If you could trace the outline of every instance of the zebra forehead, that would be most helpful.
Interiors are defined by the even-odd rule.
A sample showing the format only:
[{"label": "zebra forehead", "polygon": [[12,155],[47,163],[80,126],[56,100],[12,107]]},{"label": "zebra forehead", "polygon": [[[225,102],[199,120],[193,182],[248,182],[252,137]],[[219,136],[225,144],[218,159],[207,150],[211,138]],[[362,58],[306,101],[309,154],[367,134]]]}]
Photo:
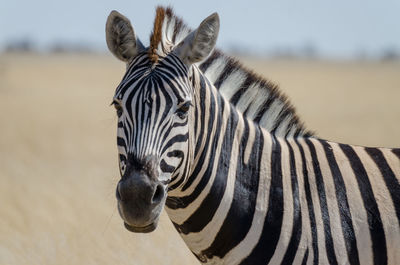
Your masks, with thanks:
[{"label": "zebra forehead", "polygon": [[[188,98],[188,94],[189,92],[187,87],[176,79],[172,80],[167,76],[159,75],[149,75],[137,80],[131,80],[135,78],[135,77],[122,82],[117,88],[114,96],[114,100],[120,101],[127,98],[134,94],[138,93],[143,96],[146,102],[156,95],[162,92],[164,98],[175,98],[178,103],[185,102]],[[141,98],[136,100],[143,100]],[[170,95],[167,97],[166,95]]]}]

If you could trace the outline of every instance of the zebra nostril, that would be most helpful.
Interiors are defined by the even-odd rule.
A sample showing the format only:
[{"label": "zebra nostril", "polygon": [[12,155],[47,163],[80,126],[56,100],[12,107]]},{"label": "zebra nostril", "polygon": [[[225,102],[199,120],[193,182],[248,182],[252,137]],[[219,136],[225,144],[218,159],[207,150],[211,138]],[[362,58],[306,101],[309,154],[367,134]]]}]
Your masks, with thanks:
[{"label": "zebra nostril", "polygon": [[160,184],[158,184],[153,195],[152,200],[152,204],[157,204],[161,202],[164,197],[165,192],[163,186]]}]

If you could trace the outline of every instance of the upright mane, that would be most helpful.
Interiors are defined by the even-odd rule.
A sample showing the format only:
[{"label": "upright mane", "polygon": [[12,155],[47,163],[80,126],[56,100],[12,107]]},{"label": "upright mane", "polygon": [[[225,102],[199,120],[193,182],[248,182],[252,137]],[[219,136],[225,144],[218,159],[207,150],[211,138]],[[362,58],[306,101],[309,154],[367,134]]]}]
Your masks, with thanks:
[{"label": "upright mane", "polygon": [[[228,100],[248,119],[252,120],[270,132],[280,136],[310,136],[313,134],[306,129],[298,117],[294,108],[289,102],[286,96],[281,93],[277,85],[258,75],[245,67],[235,59],[225,54],[216,48],[209,57],[205,60],[196,64],[208,79],[218,89],[222,96]],[[183,21],[183,20],[174,14],[172,8],[157,7],[156,16],[154,24],[154,28],[150,37],[150,44],[149,53],[152,59],[154,63],[157,59],[159,54],[166,55],[188,35],[192,31]]]},{"label": "upright mane", "polygon": [[148,50],[149,56],[152,62],[154,63],[158,60],[158,56],[157,52],[158,46],[162,38],[162,28],[165,15],[165,9],[161,7],[157,7],[156,12],[156,14],[154,22],[153,30],[151,34],[150,41],[150,46]]}]

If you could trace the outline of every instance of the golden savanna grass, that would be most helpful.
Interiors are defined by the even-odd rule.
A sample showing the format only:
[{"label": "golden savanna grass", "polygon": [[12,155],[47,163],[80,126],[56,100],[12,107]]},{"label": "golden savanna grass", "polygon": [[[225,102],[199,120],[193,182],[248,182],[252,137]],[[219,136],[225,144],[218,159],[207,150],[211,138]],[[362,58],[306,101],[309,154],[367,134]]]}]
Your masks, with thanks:
[{"label": "golden savanna grass", "polygon": [[[116,137],[116,118],[113,108],[109,106],[114,91],[124,72],[124,65],[110,56],[90,55],[0,55],[0,62],[0,229],[0,264],[198,264],[175,230],[164,213],[158,229],[150,234],[135,234],[126,231],[116,210],[115,185],[118,180]],[[400,74],[400,63],[334,63],[307,61],[263,61],[243,58],[245,64],[280,84],[283,91],[288,95],[303,121],[322,138],[356,144],[379,146],[400,146]]]}]

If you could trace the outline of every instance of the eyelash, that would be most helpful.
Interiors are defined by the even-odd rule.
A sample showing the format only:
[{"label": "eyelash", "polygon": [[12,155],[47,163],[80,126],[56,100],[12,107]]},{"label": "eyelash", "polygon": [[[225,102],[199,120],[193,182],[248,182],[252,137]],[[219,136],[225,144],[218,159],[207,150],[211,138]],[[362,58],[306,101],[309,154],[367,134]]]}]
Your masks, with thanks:
[{"label": "eyelash", "polygon": [[115,107],[117,114],[118,118],[119,117],[122,115],[123,111],[122,107],[120,105],[117,101],[114,100],[111,104],[112,105]]},{"label": "eyelash", "polygon": [[192,105],[190,101],[187,101],[185,102],[181,105],[180,105],[176,111],[176,114],[182,119],[186,117],[191,105]]}]

